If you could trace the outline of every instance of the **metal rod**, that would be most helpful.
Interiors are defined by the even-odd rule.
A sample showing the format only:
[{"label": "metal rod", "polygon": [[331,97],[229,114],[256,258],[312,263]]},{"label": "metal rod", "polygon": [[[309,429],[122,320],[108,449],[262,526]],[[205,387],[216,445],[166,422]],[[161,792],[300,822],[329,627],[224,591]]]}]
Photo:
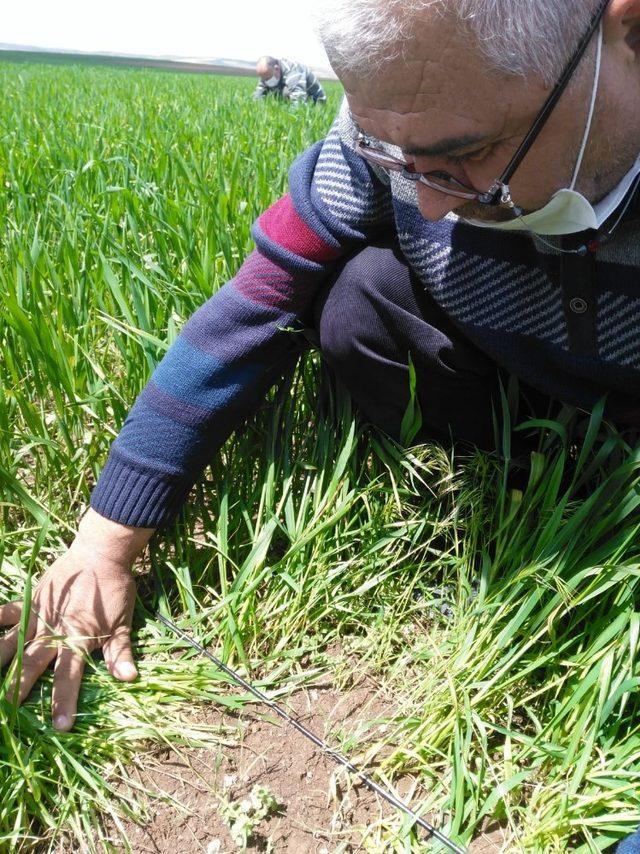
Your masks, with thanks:
[{"label": "metal rod", "polygon": [[194,638],[177,626],[158,611],[155,616],[179,637],[210,660],[231,679],[267,706],[336,762],[346,768],[369,788],[394,807],[411,817],[417,825],[452,851],[458,854],[465,854],[464,850],[421,817],[404,802],[378,784],[369,776],[331,747],[323,740],[290,715],[280,706],[268,698],[268,696],[247,681],[210,652]]}]

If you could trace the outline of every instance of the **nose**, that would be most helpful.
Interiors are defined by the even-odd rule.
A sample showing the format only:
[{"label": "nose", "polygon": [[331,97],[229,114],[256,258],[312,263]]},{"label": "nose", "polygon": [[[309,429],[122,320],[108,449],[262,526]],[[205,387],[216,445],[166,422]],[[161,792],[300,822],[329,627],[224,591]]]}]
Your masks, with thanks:
[{"label": "nose", "polygon": [[445,218],[448,214],[465,205],[468,204],[468,200],[462,199],[452,196],[447,195],[431,189],[423,184],[419,183],[417,185],[418,205],[421,215],[426,219],[430,221],[437,221]]}]

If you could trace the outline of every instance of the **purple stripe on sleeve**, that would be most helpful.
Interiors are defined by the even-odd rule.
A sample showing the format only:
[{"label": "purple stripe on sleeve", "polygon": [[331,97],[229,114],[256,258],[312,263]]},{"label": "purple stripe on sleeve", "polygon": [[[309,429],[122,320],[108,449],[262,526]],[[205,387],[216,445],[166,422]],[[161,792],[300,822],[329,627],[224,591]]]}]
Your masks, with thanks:
[{"label": "purple stripe on sleeve", "polygon": [[325,276],[314,275],[307,272],[302,275],[295,275],[286,271],[258,251],[254,251],[247,259],[233,281],[233,287],[252,301],[298,315],[302,314],[309,306],[320,284],[327,273],[327,269],[315,264]]},{"label": "purple stripe on sleeve", "polygon": [[296,329],[299,323],[295,314],[252,300],[235,287],[235,279],[224,286],[187,321],[180,335],[203,352],[227,364],[245,359],[249,354],[254,362],[265,349],[276,347],[279,353],[281,347],[287,346],[285,330]]},{"label": "purple stripe on sleeve", "polygon": [[211,420],[212,414],[211,410],[185,401],[163,390],[151,380],[141,393],[139,399],[148,406],[160,414],[166,415],[176,422],[185,425],[195,427],[202,425]]}]

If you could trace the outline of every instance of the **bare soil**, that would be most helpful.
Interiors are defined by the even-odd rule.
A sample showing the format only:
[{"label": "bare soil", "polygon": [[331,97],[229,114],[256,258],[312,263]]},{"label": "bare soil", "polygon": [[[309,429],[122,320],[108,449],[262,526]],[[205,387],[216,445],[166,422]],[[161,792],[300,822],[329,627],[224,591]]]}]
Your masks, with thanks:
[{"label": "bare soil", "polygon": [[[242,851],[287,854],[346,854],[350,852],[383,852],[376,840],[382,822],[394,816],[394,809],[356,780],[289,725],[272,713],[254,706],[235,718],[212,705],[193,710],[199,724],[239,728],[237,744],[216,749],[161,750],[149,755],[132,776],[150,793],[149,809],[152,819],[143,826],[126,821],[124,827],[134,854],[182,854],[186,852],[226,853]],[[299,692],[284,703],[288,711],[315,733],[337,745],[335,733],[354,735],[353,753],[357,753],[357,734],[385,725],[382,721],[392,709],[366,685],[342,695],[328,688],[314,688]],[[234,842],[221,813],[221,804],[242,802],[256,785],[268,788],[280,805],[258,824],[244,849]],[[501,828],[490,828],[468,848],[471,854],[489,854],[506,850]],[[118,852],[128,850],[113,827],[112,838]],[[409,780],[398,788],[410,790]]]}]

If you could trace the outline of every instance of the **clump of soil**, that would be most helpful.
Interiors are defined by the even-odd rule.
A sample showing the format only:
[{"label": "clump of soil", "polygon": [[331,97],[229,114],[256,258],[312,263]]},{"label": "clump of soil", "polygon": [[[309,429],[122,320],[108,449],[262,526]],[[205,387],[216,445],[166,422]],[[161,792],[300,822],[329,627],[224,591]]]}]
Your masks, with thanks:
[{"label": "clump of soil", "polygon": [[[285,854],[330,854],[336,852],[383,851],[375,842],[382,820],[394,817],[394,809],[338,766],[298,732],[270,711],[255,705],[235,718],[212,705],[197,709],[197,724],[238,728],[238,740],[233,746],[159,751],[144,759],[143,769],[134,771],[137,780],[150,794],[149,808],[152,819],[142,826],[129,821],[123,824],[134,854],[182,854],[188,852],[227,854],[241,850]],[[377,727],[390,711],[370,687],[359,687],[343,695],[322,687],[299,692],[285,702],[288,711],[319,736],[335,731],[354,734]],[[279,804],[254,829],[244,850],[234,842],[227,823],[223,820],[224,804],[237,804],[247,798],[255,786],[265,787]],[[475,854],[488,854],[502,850],[502,834],[490,833],[468,849]],[[121,851],[123,847],[114,828],[112,839]],[[329,744],[336,744],[335,738],[328,737]]]}]

